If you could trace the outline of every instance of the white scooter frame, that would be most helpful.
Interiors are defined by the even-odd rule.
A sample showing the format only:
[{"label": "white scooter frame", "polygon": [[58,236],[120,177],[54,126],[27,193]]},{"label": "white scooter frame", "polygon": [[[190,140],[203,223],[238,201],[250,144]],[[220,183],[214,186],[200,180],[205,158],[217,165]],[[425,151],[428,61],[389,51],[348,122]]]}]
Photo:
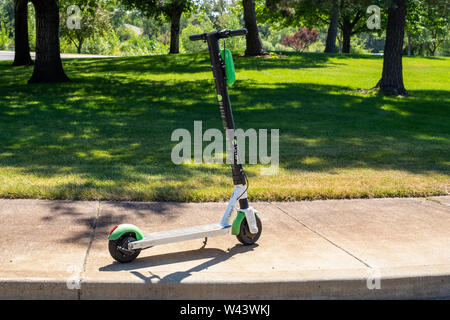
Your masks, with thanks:
[{"label": "white scooter frame", "polygon": [[[166,244],[190,240],[210,237],[224,235],[230,232],[231,227],[230,220],[237,201],[241,198],[247,198],[246,187],[242,185],[237,185],[229,201],[220,223],[192,227],[188,228],[176,229],[146,234],[142,240],[135,241],[128,244],[128,250],[144,249],[158,245]],[[240,211],[244,212],[249,226],[250,232],[254,234],[258,233],[258,229],[254,209],[250,207],[246,209],[237,209]]]}]

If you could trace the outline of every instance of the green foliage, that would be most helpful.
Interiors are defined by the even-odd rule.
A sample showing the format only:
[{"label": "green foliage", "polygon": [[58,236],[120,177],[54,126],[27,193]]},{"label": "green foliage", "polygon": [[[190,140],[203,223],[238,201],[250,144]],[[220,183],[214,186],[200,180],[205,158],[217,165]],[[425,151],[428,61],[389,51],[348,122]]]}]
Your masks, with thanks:
[{"label": "green foliage", "polygon": [[[83,44],[88,40],[96,37],[100,37],[104,36],[112,30],[109,20],[109,13],[100,5],[102,4],[89,1],[77,0],[79,1],[64,1],[61,8],[60,19],[60,34],[63,39],[68,42],[72,42],[81,53]],[[81,21],[80,28],[70,28],[67,24],[68,18],[75,13],[67,9],[72,5],[77,5],[81,10],[78,17]]]},{"label": "green foliage", "polygon": [[200,34],[206,32],[208,32],[198,25],[188,25],[182,32],[180,38],[183,47],[186,52],[192,53],[206,51],[208,50],[206,43],[202,41],[191,41],[189,40],[189,36],[195,34]]},{"label": "green foliage", "polygon": [[36,48],[36,28],[35,11],[34,7],[30,2],[28,5],[28,17],[27,21],[28,25],[28,35],[30,50],[35,52]]},{"label": "green foliage", "polygon": [[145,35],[138,35],[120,44],[120,51],[121,55],[127,56],[144,55],[155,55],[166,54],[168,51],[168,46],[163,44],[159,42],[154,38],[150,39]]},{"label": "green foliage", "polygon": [[371,50],[367,49],[365,40],[357,35],[357,36],[352,37],[351,42],[351,48],[350,53],[357,54],[368,54],[372,51]]},{"label": "green foliage", "polygon": [[87,54],[113,55],[114,46],[110,43],[109,39],[102,37],[92,37],[87,39],[83,46],[81,53],[86,54]]},{"label": "green foliage", "polygon": [[[188,52],[199,52],[207,50],[207,45],[200,41],[196,41],[194,42],[189,40],[189,36],[193,34],[199,34],[216,30],[229,29],[240,29],[242,26],[238,14],[235,13],[231,12],[225,12],[215,18],[216,25],[214,25],[206,13],[201,13],[191,16],[187,21],[187,26],[183,29],[180,37],[183,48]],[[225,43],[225,47],[233,51],[241,51],[245,49],[245,37],[233,37],[227,39]],[[223,41],[220,42],[223,46]]]},{"label": "green foliage", "polygon": [[0,50],[8,50],[9,46],[13,44],[14,19],[14,1],[10,0],[0,0]]},{"label": "green foliage", "polygon": [[[241,29],[242,25],[240,21],[239,16],[235,13],[229,12],[231,13],[225,13],[220,16],[219,21],[219,25],[220,29],[231,29],[229,30],[237,29]],[[245,50],[246,42],[245,37],[231,37],[226,40],[226,47],[231,50],[235,51],[240,50]]]},{"label": "green foliage", "polygon": [[3,28],[8,31],[8,34],[10,38],[13,36],[14,28],[14,0],[0,0],[0,20],[3,24]]},{"label": "green foliage", "polygon": [[172,15],[179,12],[184,13],[190,13],[194,11],[196,7],[195,1],[191,0],[122,0],[122,2],[127,8],[139,10],[143,15],[147,17],[160,18],[164,18],[169,20]]},{"label": "green foliage", "polygon": [[123,25],[117,29],[117,30],[116,34],[121,42],[123,42],[131,39],[138,36],[138,33],[134,30]]},{"label": "green foliage", "polygon": [[213,31],[214,29],[213,25],[208,15],[204,13],[199,13],[198,15],[192,16],[186,21],[186,27],[181,31],[180,41],[183,48],[186,52],[196,52],[207,51],[207,45],[202,41],[190,41],[188,36],[195,34],[199,34]]},{"label": "green foliage", "polygon": [[315,42],[308,47],[308,52],[311,52],[320,53],[324,52],[325,47],[325,43],[324,42],[319,40]]},{"label": "green foliage", "polygon": [[230,3],[232,1],[226,0],[199,0],[200,12],[206,14],[211,22],[213,26],[213,30],[216,29],[220,29],[221,22],[219,22],[221,16],[229,11]]},{"label": "green foliage", "polygon": [[5,25],[2,21],[0,24],[0,50],[7,50],[12,41],[9,37],[9,32],[5,26]]},{"label": "green foliage", "polygon": [[430,55],[434,55],[438,52],[440,47],[445,44],[445,41],[448,41],[449,31],[449,4],[438,1],[430,0],[411,0],[406,3],[408,4],[407,11],[406,32],[413,54],[417,54],[422,55],[426,54]]}]

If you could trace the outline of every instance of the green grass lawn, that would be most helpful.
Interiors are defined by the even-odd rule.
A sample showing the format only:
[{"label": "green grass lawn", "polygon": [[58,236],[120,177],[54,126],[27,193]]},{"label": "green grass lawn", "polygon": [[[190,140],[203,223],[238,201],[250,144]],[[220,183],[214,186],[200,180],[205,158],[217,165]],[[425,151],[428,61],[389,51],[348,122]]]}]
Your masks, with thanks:
[{"label": "green grass lawn", "polygon": [[[172,164],[170,157],[172,148],[176,143],[170,141],[172,131],[178,128],[193,130],[193,120],[203,120],[203,128],[222,128],[208,55],[180,55],[107,59],[65,60],[64,67],[72,82],[54,85],[26,85],[33,67],[10,67],[10,62],[0,62],[0,197],[15,198],[88,199],[190,201],[226,200],[232,192],[232,181],[228,165]],[[381,57],[313,54],[302,54],[275,58],[235,58],[238,82],[230,89],[236,127],[245,129],[252,128],[280,129],[280,169],[277,175],[260,175],[261,165],[245,166],[250,180],[249,197],[254,200],[276,200],[404,196],[424,196],[448,194],[450,157],[450,58],[404,58],[405,85],[412,96],[397,98],[358,93],[357,88],[372,88],[380,78],[382,62]]]}]

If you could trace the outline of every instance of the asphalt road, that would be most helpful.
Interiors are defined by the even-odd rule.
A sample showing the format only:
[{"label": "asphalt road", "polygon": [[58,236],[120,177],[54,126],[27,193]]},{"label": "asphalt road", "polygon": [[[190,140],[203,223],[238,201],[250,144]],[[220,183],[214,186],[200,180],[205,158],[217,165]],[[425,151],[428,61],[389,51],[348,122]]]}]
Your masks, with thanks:
[{"label": "asphalt road", "polygon": [[[61,58],[111,58],[116,56],[107,56],[97,55],[77,54],[61,54]],[[0,51],[0,61],[13,61],[14,59],[14,51]],[[32,52],[31,55],[32,59],[34,59],[36,53]]]},{"label": "asphalt road", "polygon": [[9,60],[13,61],[14,59],[14,52],[10,51],[0,51],[0,61],[9,61]]}]

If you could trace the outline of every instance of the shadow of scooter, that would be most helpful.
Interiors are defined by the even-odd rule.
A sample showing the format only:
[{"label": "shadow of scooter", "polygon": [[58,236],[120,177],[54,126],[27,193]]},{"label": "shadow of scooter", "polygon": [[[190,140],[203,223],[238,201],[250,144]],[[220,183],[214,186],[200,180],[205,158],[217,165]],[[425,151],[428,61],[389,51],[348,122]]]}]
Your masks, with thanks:
[{"label": "shadow of scooter", "polygon": [[[160,282],[180,282],[195,272],[199,272],[220,263],[225,261],[238,254],[252,251],[259,245],[257,244],[246,246],[238,244],[233,247],[225,251],[220,249],[208,248],[202,248],[193,250],[163,254],[140,258],[131,263],[125,264],[115,262],[109,265],[99,268],[99,271],[104,272],[131,271],[131,273],[145,281],[145,283],[151,283],[153,278]],[[178,271],[167,275],[161,278],[161,277],[149,271],[150,276],[146,276],[140,272],[136,270],[158,266],[190,261],[207,259],[211,257],[211,259],[189,269],[185,271]]]}]

